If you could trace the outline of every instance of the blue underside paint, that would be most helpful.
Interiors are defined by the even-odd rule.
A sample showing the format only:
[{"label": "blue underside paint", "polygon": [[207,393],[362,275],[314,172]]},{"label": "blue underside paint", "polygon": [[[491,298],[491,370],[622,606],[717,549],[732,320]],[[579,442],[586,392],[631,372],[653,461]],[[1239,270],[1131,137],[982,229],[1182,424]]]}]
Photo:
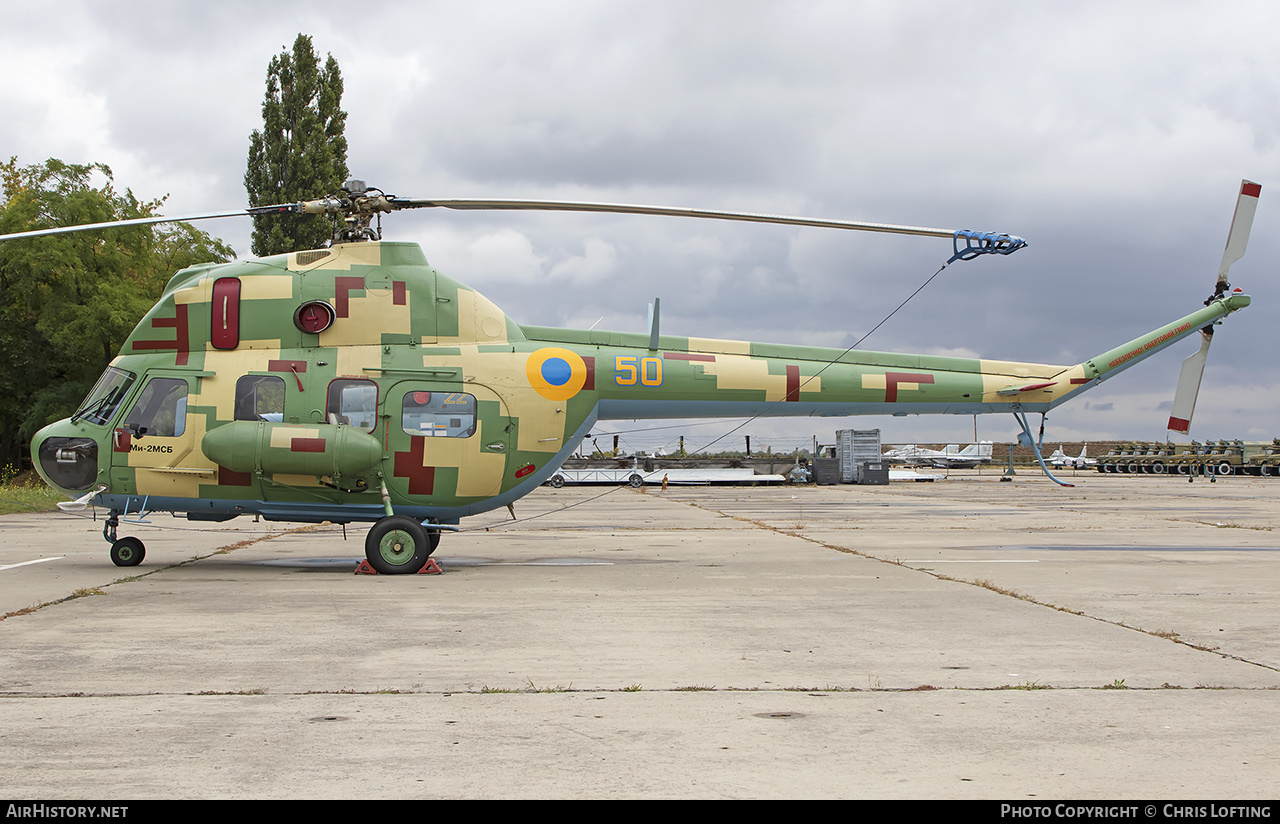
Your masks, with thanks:
[{"label": "blue underside paint", "polygon": [[[945,414],[963,415],[1010,412],[1012,403],[919,403],[895,402],[840,403],[747,401],[605,400],[599,403],[599,420],[612,420],[659,418],[669,419],[729,417],[838,417],[860,415]],[[1021,403],[1022,410],[1034,412],[1049,411],[1050,403]]]}]

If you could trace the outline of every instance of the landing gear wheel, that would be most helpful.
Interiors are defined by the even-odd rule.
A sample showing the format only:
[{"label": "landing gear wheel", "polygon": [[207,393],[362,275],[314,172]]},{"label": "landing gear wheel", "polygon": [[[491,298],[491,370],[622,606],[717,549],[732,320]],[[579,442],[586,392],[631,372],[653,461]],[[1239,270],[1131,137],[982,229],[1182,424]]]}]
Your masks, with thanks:
[{"label": "landing gear wheel", "polygon": [[413,574],[421,570],[434,547],[425,529],[414,519],[402,516],[391,515],[377,521],[366,536],[366,557],[370,565],[380,574]]},{"label": "landing gear wheel", "polygon": [[110,558],[115,566],[126,567],[138,566],[145,558],[145,548],[143,542],[135,537],[129,536],[120,538],[113,542],[110,551]]},{"label": "landing gear wheel", "polygon": [[643,484],[643,478],[637,474],[633,474],[628,478],[628,483],[631,488],[640,488]]}]

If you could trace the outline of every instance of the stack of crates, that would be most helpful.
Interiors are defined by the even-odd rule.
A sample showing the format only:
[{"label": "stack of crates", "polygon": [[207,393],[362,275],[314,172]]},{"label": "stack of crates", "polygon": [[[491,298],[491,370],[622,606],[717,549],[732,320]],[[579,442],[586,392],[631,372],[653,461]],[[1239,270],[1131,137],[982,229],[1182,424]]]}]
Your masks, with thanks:
[{"label": "stack of crates", "polygon": [[888,484],[888,465],[882,460],[880,429],[871,430],[837,430],[837,459],[839,463],[839,479],[841,483],[876,484]]}]

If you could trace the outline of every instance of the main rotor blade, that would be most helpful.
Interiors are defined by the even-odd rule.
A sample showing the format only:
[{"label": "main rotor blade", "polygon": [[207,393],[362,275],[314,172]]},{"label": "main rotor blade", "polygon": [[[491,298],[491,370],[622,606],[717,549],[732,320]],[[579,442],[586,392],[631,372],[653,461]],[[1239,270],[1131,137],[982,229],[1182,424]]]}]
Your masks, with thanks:
[{"label": "main rotor blade", "polygon": [[1212,339],[1212,326],[1206,330],[1201,330],[1201,345],[1199,350],[1184,360],[1176,390],[1167,429],[1184,435],[1188,434],[1209,349]]},{"label": "main rotor blade", "polygon": [[417,199],[388,197],[389,202],[396,208],[444,208],[458,210],[512,210],[588,212],[702,218],[854,230],[951,238],[957,234],[957,230],[838,220],[728,211],[627,204],[537,200],[493,199]]},{"label": "main rotor blade", "polygon": [[283,204],[222,212],[173,217],[150,217],[61,227],[57,227],[0,235],[0,241],[72,233],[110,228],[149,225],[162,223],[185,222],[208,219],[249,216],[302,211],[303,204]]},{"label": "main rotor blade", "polygon": [[1243,179],[1222,262],[1217,276],[1216,287],[1220,292],[1228,285],[1227,274],[1230,266],[1244,255],[1255,214],[1262,185]]}]

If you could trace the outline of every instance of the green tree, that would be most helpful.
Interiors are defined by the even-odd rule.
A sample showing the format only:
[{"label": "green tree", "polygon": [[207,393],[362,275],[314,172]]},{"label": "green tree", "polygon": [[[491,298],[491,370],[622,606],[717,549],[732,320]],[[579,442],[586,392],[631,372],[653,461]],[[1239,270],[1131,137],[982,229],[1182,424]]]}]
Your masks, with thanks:
[{"label": "green tree", "polygon": [[[341,108],[343,86],[338,64],[330,53],[322,69],[309,36],[299,34],[291,52],[283,51],[269,62],[263,107],[263,130],[251,133],[245,184],[251,206],[289,203],[336,194],[347,177],[345,128],[346,114]],[[330,239],[331,231],[324,221],[287,214],[254,217],[252,252],[259,256],[317,248]]]},{"label": "green tree", "polygon": [[[199,263],[230,260],[235,254],[225,243],[184,223],[116,228],[0,242],[0,465],[19,462],[35,430],[70,414],[146,312],[155,303],[174,271]],[[0,234],[152,216],[164,199],[141,202],[129,191],[117,193],[110,169],[102,164],[74,165],[55,160],[20,168],[15,157],[0,166]]]}]

